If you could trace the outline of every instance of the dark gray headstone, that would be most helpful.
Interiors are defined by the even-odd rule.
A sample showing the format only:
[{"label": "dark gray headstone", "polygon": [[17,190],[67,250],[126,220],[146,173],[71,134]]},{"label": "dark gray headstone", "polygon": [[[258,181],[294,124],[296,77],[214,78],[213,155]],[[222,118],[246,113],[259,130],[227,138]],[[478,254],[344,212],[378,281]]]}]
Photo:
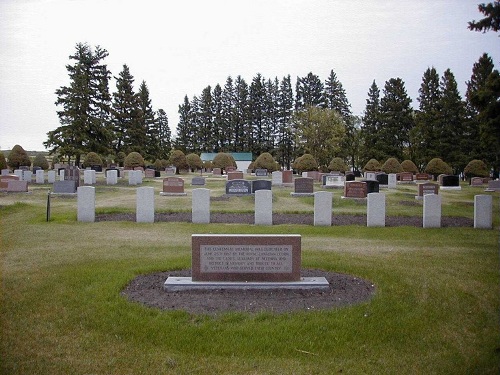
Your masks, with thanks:
[{"label": "dark gray headstone", "polygon": [[384,173],[377,173],[375,177],[376,177],[376,179],[379,183],[381,185],[388,185],[388,175]]},{"label": "dark gray headstone", "polygon": [[356,177],[354,173],[346,173],[345,176],[345,181],[355,181],[355,179]]},{"label": "dark gray headstone", "polygon": [[367,194],[372,193],[378,193],[379,191],[379,182],[376,180],[365,180],[362,182],[365,182],[367,187]]},{"label": "dark gray headstone", "polygon": [[314,189],[314,182],[313,178],[308,177],[305,177],[301,178],[297,178],[295,179],[294,190],[295,193],[304,194],[308,194],[313,193]]},{"label": "dark gray headstone", "polygon": [[77,192],[77,188],[76,181],[74,180],[65,180],[61,181],[55,181],[53,185],[53,193],[66,194],[74,194]]},{"label": "dark gray headstone", "polygon": [[108,168],[107,170],[106,168],[105,174],[107,178],[107,175],[108,171],[112,170],[116,170],[117,172],[117,177],[120,177],[120,170],[116,168]]},{"label": "dark gray headstone", "polygon": [[255,176],[260,177],[267,177],[268,173],[268,170],[266,169],[256,169],[255,172]]},{"label": "dark gray headstone", "polygon": [[444,175],[446,176],[442,176],[442,183],[441,185],[445,187],[455,187],[460,186],[459,183],[459,176],[455,175]]},{"label": "dark gray headstone", "polygon": [[260,190],[271,190],[272,188],[272,182],[268,180],[256,180],[252,182],[252,193],[255,193],[255,191]]},{"label": "dark gray headstone", "polygon": [[204,186],[205,184],[205,178],[203,177],[199,177],[193,177],[192,180],[191,185],[200,186]]},{"label": "dark gray headstone", "polygon": [[244,180],[231,180],[226,182],[226,194],[231,195],[247,195],[252,193],[252,185],[250,181]]}]

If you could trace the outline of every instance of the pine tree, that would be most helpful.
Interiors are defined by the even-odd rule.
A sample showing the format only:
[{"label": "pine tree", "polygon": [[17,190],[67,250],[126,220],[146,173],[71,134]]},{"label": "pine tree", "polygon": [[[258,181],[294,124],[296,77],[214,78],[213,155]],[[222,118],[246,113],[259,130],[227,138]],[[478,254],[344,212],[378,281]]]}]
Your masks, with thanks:
[{"label": "pine tree", "polygon": [[235,91],[232,78],[229,76],[226,80],[222,94],[222,125],[220,137],[220,151],[225,152],[230,151],[231,147],[231,143],[235,141],[233,137],[236,133],[235,127],[236,117],[236,98]]},{"label": "pine tree", "polygon": [[221,85],[217,84],[214,89],[212,94],[213,100],[213,152],[219,152],[222,148],[224,141],[225,137],[223,135],[225,122],[223,116],[223,95]]},{"label": "pine tree", "polygon": [[318,76],[310,72],[307,76],[301,78],[297,77],[296,88],[296,100],[295,104],[296,110],[303,110],[309,106],[313,106],[324,107],[325,101],[323,94],[324,88],[322,83]]},{"label": "pine tree", "polygon": [[249,99],[248,103],[249,117],[251,126],[250,147],[250,151],[259,156],[263,152],[264,140],[263,124],[264,120],[265,91],[264,80],[259,72],[253,79],[249,89]]},{"label": "pine tree", "polygon": [[411,98],[407,95],[402,78],[391,78],[385,85],[383,93],[385,94],[380,101],[380,129],[377,135],[378,139],[376,145],[377,151],[380,151],[383,157],[380,159],[386,159],[390,157],[394,157],[400,160],[404,160],[404,154],[410,146],[410,139],[409,135],[414,123],[411,105]]},{"label": "pine tree", "polygon": [[348,101],[345,91],[340,81],[338,80],[336,75],[332,69],[330,75],[326,81],[325,80],[324,91],[325,107],[330,109],[335,110],[340,114],[346,123],[347,123],[349,119],[352,114],[351,110],[351,106]]},{"label": "pine tree", "polygon": [[164,160],[168,160],[172,148],[171,131],[168,122],[168,117],[166,113],[163,109],[158,109],[156,116],[156,127],[158,135],[158,139],[159,153],[156,157],[156,159]]},{"label": "pine tree", "polygon": [[265,86],[265,92],[263,124],[263,150],[270,153],[275,153],[276,145],[276,138],[278,134],[279,106],[279,81],[276,76],[275,80],[267,79]]},{"label": "pine tree", "polygon": [[70,86],[62,86],[56,90],[57,100],[55,104],[63,108],[57,112],[61,126],[47,133],[48,139],[44,144],[51,152],[70,157],[74,156],[78,166],[82,154],[89,152],[107,153],[110,146],[111,136],[109,127],[110,111],[110,97],[108,87],[110,72],[102,61],[109,55],[107,51],[98,46],[93,50],[87,44],[77,43],[74,54],[69,56],[70,60],[75,60],[75,64],[66,66],[70,80]]},{"label": "pine tree", "polygon": [[296,155],[293,154],[293,135],[292,124],[294,103],[293,96],[293,92],[290,75],[288,75],[281,80],[279,89],[278,112],[277,160],[281,166],[290,169],[292,163]]},{"label": "pine tree", "polygon": [[442,159],[450,165],[454,169],[456,173],[463,170],[469,161],[467,156],[463,151],[468,140],[464,137],[465,115],[465,106],[459,94],[456,81],[454,75],[448,68],[442,76],[440,84],[440,98],[439,103],[441,119],[441,127],[438,133],[439,141],[438,149]]},{"label": "pine tree", "polygon": [[138,95],[140,111],[139,122],[139,126],[145,130],[147,139],[143,149],[143,155],[148,159],[153,161],[160,158],[160,139],[156,121],[149,94],[149,90],[145,81],[140,84]]},{"label": "pine tree", "polygon": [[212,91],[211,86],[207,86],[202,92],[200,98],[199,109],[198,128],[197,132],[200,138],[200,147],[194,152],[213,152],[215,149],[216,138],[214,132],[214,121],[213,104]]},{"label": "pine tree", "polygon": [[237,152],[247,152],[251,151],[251,145],[253,144],[251,126],[249,115],[249,99],[248,86],[245,81],[241,76],[238,76],[235,81],[235,115],[233,119],[234,125],[232,137],[234,142],[232,151]]},{"label": "pine tree", "polygon": [[439,76],[435,68],[433,67],[427,69],[424,73],[419,91],[419,109],[416,113],[415,118],[415,128],[411,135],[412,138],[413,152],[410,158],[419,165],[423,165],[430,160],[440,155],[438,133],[441,123],[441,117]]},{"label": "pine tree", "polygon": [[127,65],[123,65],[123,70],[120,72],[118,77],[115,77],[116,81],[117,90],[113,95],[113,120],[115,136],[114,148],[116,153],[122,151],[127,154],[131,152],[141,152],[147,140],[146,135],[146,130],[143,126],[140,121],[141,112],[140,107],[140,100],[137,94],[134,93],[133,85],[134,79]]},{"label": "pine tree", "polygon": [[378,132],[380,129],[381,124],[380,103],[380,91],[375,81],[374,80],[368,91],[368,98],[366,101],[366,105],[364,115],[362,119],[361,139],[363,144],[361,156],[361,166],[373,158],[379,160],[382,158],[382,153],[377,148]]},{"label": "pine tree", "polygon": [[193,136],[191,126],[191,105],[189,101],[187,94],[184,98],[183,104],[179,105],[178,113],[179,115],[179,121],[177,125],[176,131],[175,148],[182,151],[186,154],[187,150],[192,150],[192,138]]}]

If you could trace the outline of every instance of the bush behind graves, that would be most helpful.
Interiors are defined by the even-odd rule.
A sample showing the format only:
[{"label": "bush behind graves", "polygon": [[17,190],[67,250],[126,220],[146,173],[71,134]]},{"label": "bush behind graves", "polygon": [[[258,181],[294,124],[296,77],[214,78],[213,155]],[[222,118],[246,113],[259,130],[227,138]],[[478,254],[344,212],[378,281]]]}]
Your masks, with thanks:
[{"label": "bush behind graves", "polygon": [[431,174],[435,176],[442,174],[444,174],[451,175],[453,172],[452,168],[440,158],[435,158],[431,160],[428,163],[425,168],[425,173]]},{"label": "bush behind graves", "polygon": [[390,158],[382,165],[381,170],[384,172],[388,174],[393,173],[399,173],[403,172],[403,168],[399,162],[396,158]]},{"label": "bush behind graves", "polygon": [[256,169],[267,169],[267,171],[271,173],[272,172],[278,169],[277,164],[273,157],[270,153],[266,152],[265,152],[260,155],[257,158],[253,163],[253,167],[249,169],[251,169],[255,170]]},{"label": "bush behind graves", "polygon": [[402,167],[404,172],[410,172],[415,174],[420,172],[419,171],[419,170],[412,160],[404,160],[401,164]]},{"label": "bush behind graves", "polygon": [[124,160],[124,167],[126,168],[130,168],[132,169],[136,167],[144,167],[145,163],[143,157],[137,152],[132,152],[128,154]]},{"label": "bush behind graves", "polygon": [[44,155],[43,155],[39,153],[35,156],[35,158],[33,162],[33,167],[39,167],[45,170],[49,169],[49,164],[47,160]]},{"label": "bush behind graves", "polygon": [[381,169],[380,163],[375,159],[370,159],[365,165],[363,169],[363,171],[380,171]]},{"label": "bush behind graves", "polygon": [[169,164],[167,160],[163,159],[156,159],[154,163],[154,168],[158,171],[164,170]]},{"label": "bush behind graves", "polygon": [[489,172],[487,167],[485,163],[481,160],[479,160],[475,159],[475,160],[470,161],[467,165],[464,170],[464,174],[465,174],[467,178],[476,177],[487,177],[489,176]]},{"label": "bush behind graves", "polygon": [[176,173],[179,174],[180,170],[185,170],[189,168],[188,161],[187,163],[186,155],[180,150],[172,150],[169,160],[169,164],[175,166],[176,168]]},{"label": "bush behind graves", "polygon": [[102,166],[103,164],[101,157],[96,153],[94,152],[89,152],[85,157],[83,164],[84,169],[85,168],[90,167],[94,165]]},{"label": "bush behind graves", "polygon": [[293,164],[293,168],[299,171],[317,171],[318,169],[318,164],[315,158],[310,154],[306,153],[295,160]]},{"label": "bush behind graves", "polygon": [[331,171],[338,171],[343,173],[347,171],[349,169],[347,165],[342,158],[338,157],[334,157],[330,162],[328,166],[328,170]]},{"label": "bush behind graves", "polygon": [[212,162],[213,168],[219,168],[224,169],[228,167],[237,167],[236,161],[235,160],[233,156],[228,153],[220,152],[214,157],[214,158]]},{"label": "bush behind graves", "polygon": [[120,151],[121,152],[118,152],[115,158],[116,163],[121,167],[125,166],[124,165],[124,163],[126,156],[126,154],[124,152]]},{"label": "bush behind graves", "polygon": [[8,168],[7,163],[7,162],[3,153],[3,152],[0,151],[0,169],[6,169]]},{"label": "bush behind graves", "polygon": [[8,155],[8,158],[7,163],[9,167],[13,169],[17,169],[21,166],[26,166],[30,167],[31,165],[31,160],[28,155],[26,151],[19,145],[15,145]]},{"label": "bush behind graves", "polygon": [[192,172],[193,172],[202,168],[203,166],[203,162],[198,154],[193,153],[189,153],[191,154],[186,155],[186,160],[188,165]]}]

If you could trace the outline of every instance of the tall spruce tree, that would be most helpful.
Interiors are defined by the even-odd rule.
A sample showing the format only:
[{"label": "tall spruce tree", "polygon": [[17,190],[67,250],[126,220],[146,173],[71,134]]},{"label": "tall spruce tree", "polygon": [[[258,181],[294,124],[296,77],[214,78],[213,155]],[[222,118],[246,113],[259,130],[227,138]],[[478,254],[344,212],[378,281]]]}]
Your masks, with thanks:
[{"label": "tall spruce tree", "polygon": [[325,107],[330,109],[335,110],[340,114],[346,123],[347,123],[349,119],[352,114],[351,110],[351,106],[347,98],[345,90],[342,85],[342,84],[338,79],[336,74],[332,69],[330,74],[324,85],[324,93]]},{"label": "tall spruce tree", "polygon": [[325,103],[324,94],[324,87],[319,77],[311,72],[306,76],[301,78],[297,76],[296,89],[296,99],[295,104],[296,110],[302,110],[310,106],[324,107]]},{"label": "tall spruce tree", "polygon": [[442,76],[440,83],[440,95],[439,104],[441,120],[441,125],[438,133],[439,141],[438,148],[441,158],[453,168],[456,173],[462,171],[470,160],[468,160],[468,156],[463,152],[468,141],[464,136],[465,120],[465,105],[462,100],[458,90],[456,81],[454,76],[450,69],[447,69]]},{"label": "tall spruce tree", "polygon": [[440,156],[438,132],[441,125],[441,114],[440,99],[441,95],[439,83],[439,76],[435,68],[433,67],[427,69],[424,73],[419,91],[419,96],[417,99],[419,102],[419,109],[415,115],[415,127],[413,132],[411,133],[413,149],[413,154],[412,161],[421,166],[425,164],[430,160],[436,157]]},{"label": "tall spruce tree", "polygon": [[279,81],[276,76],[275,80],[268,79],[265,84],[264,116],[263,119],[263,151],[275,154],[276,142],[276,138],[278,131],[279,94]]},{"label": "tall spruce tree", "polygon": [[224,152],[228,152],[231,148],[231,144],[234,140],[233,136],[236,134],[235,128],[236,116],[236,98],[233,80],[229,75],[226,80],[222,94],[222,127],[220,137],[220,151]]},{"label": "tall spruce tree", "polygon": [[202,92],[199,102],[199,111],[197,124],[198,126],[197,131],[200,141],[199,148],[192,151],[197,152],[211,152],[215,151],[216,135],[214,132],[214,126],[213,122],[214,120],[212,91],[211,86],[207,86]]},{"label": "tall spruce tree", "polygon": [[234,105],[235,114],[233,118],[233,140],[234,142],[231,151],[238,152],[251,152],[251,145],[253,144],[251,124],[249,117],[249,98],[248,86],[244,79],[240,76],[238,76],[235,81],[235,107]]},{"label": "tall spruce tree", "polygon": [[264,150],[264,118],[265,94],[266,96],[264,79],[259,72],[253,79],[249,89],[249,99],[248,104],[249,116],[251,127],[250,147],[250,151],[259,156]]},{"label": "tall spruce tree", "polygon": [[137,152],[141,153],[144,146],[147,140],[147,131],[140,119],[141,115],[140,102],[139,96],[135,93],[133,88],[134,78],[131,74],[128,66],[125,64],[118,77],[115,76],[117,91],[113,93],[113,121],[115,136],[114,148],[117,153],[122,151],[127,154],[131,152]]},{"label": "tall spruce tree", "polygon": [[155,113],[153,110],[150,97],[149,90],[145,81],[142,81],[139,90],[138,95],[140,112],[139,113],[139,126],[146,130],[146,141],[143,148],[143,155],[146,159],[154,161],[154,160],[159,159],[160,151],[160,144],[159,133],[156,122]]},{"label": "tall spruce tree", "polygon": [[411,99],[407,94],[402,78],[391,78],[385,85],[383,91],[384,95],[380,101],[380,128],[376,145],[376,149],[382,153],[382,159],[386,159],[392,157],[402,160],[410,145],[410,132],[414,125],[413,112],[411,105]]},{"label": "tall spruce tree", "polygon": [[213,151],[218,152],[221,150],[224,143],[224,139],[223,135],[225,124],[223,116],[223,95],[221,86],[218,83],[214,88],[212,95],[213,99]]},{"label": "tall spruce tree", "polygon": [[168,117],[166,113],[163,109],[159,109],[156,114],[156,126],[158,137],[159,153],[156,157],[156,159],[164,160],[168,160],[172,146],[171,132],[168,121]]},{"label": "tall spruce tree", "polygon": [[80,164],[81,154],[89,152],[105,153],[110,149],[111,135],[109,127],[110,107],[110,96],[108,88],[110,73],[103,61],[109,55],[106,50],[98,46],[93,49],[86,44],[78,43],[75,48],[75,53],[68,58],[74,60],[74,64],[66,66],[70,81],[70,86],[62,86],[56,90],[57,100],[55,104],[63,109],[57,112],[61,126],[47,133],[48,139],[44,144],[51,152],[75,158],[76,165]]},{"label": "tall spruce tree", "polygon": [[377,145],[381,123],[380,104],[380,91],[374,79],[368,91],[368,97],[366,100],[366,105],[363,118],[362,116],[361,141],[363,146],[361,149],[360,164],[364,165],[371,159],[382,160],[382,151],[377,149]]},{"label": "tall spruce tree", "polygon": [[282,167],[289,169],[296,155],[293,154],[294,138],[292,124],[294,103],[293,92],[290,75],[282,78],[279,89],[278,112],[278,125],[277,148],[277,155],[276,159]]},{"label": "tall spruce tree", "polygon": [[186,153],[191,152],[192,148],[193,129],[191,127],[191,104],[189,100],[187,95],[185,95],[183,103],[179,107],[178,112],[179,116],[179,120],[176,129],[175,148]]}]

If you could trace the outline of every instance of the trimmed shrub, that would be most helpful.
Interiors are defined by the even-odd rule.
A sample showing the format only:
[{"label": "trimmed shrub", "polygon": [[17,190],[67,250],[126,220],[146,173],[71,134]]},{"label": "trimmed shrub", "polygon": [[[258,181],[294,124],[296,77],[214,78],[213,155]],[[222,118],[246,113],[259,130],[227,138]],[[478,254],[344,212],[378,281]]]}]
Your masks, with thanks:
[{"label": "trimmed shrub", "polygon": [[94,165],[98,165],[101,166],[103,165],[101,157],[96,153],[94,152],[89,152],[85,157],[83,164],[84,169],[85,168],[90,167]]},{"label": "trimmed shrub", "polygon": [[363,169],[363,171],[380,171],[381,169],[380,163],[375,159],[370,159],[365,165]]},{"label": "trimmed shrub", "polygon": [[211,169],[213,168],[213,164],[212,161],[206,160],[208,161],[203,161],[203,168],[207,169]]},{"label": "trimmed shrub", "polygon": [[453,172],[452,168],[440,158],[435,158],[431,160],[430,160],[426,167],[425,168],[425,173],[431,174],[435,176],[442,174],[444,174],[451,175]]},{"label": "trimmed shrub", "polygon": [[188,165],[191,170],[192,171],[201,169],[203,165],[203,163],[199,155],[193,153],[186,155],[186,160]]},{"label": "trimmed shrub", "polygon": [[464,170],[464,174],[465,174],[467,178],[476,177],[488,177],[489,175],[488,167],[487,166],[483,161],[475,159],[475,160],[470,161],[467,165]]},{"label": "trimmed shrub", "polygon": [[384,172],[388,174],[393,173],[400,173],[404,171],[403,168],[399,162],[396,158],[390,158],[382,165],[381,170]]},{"label": "trimmed shrub", "polygon": [[164,159],[156,159],[154,163],[154,166],[155,170],[160,171],[165,169],[168,165],[168,161]]},{"label": "trimmed shrub", "polygon": [[328,170],[331,171],[339,171],[344,173],[345,172],[349,169],[347,165],[342,158],[338,157],[334,157],[330,162],[328,166]]},{"label": "trimmed shrub", "polygon": [[253,168],[249,168],[254,170],[257,169],[267,169],[268,172],[272,172],[276,170],[276,162],[271,154],[267,152],[265,152],[258,156],[257,158],[253,164]]},{"label": "trimmed shrub", "polygon": [[131,152],[125,157],[124,162],[124,167],[127,168],[132,169],[136,167],[144,167],[145,163],[143,157],[137,152]]},{"label": "trimmed shrub", "polygon": [[118,152],[115,158],[116,162],[120,168],[124,166],[124,162],[126,157],[126,154],[124,152],[120,151],[121,152]]},{"label": "trimmed shrub", "polygon": [[181,169],[182,170],[187,170],[189,167],[185,154],[180,150],[172,150],[170,156],[169,160],[169,164],[175,166],[176,168],[176,173],[179,174]]},{"label": "trimmed shrub", "polygon": [[231,166],[236,167],[237,167],[236,163],[233,156],[227,153],[221,152],[219,152],[214,158],[212,162],[214,168],[219,168],[224,169]]},{"label": "trimmed shrub", "polygon": [[294,169],[296,169],[300,171],[317,171],[318,169],[318,164],[314,157],[310,154],[305,154],[300,157],[296,159],[293,165]]},{"label": "trimmed shrub", "polygon": [[20,166],[26,166],[30,167],[31,165],[31,160],[25,150],[19,145],[15,145],[8,155],[8,158],[7,163],[10,168],[15,169],[19,169]]},{"label": "trimmed shrub", "polygon": [[7,163],[7,162],[3,153],[3,152],[0,151],[0,169],[6,169],[8,168]]},{"label": "trimmed shrub", "polygon": [[40,154],[37,154],[33,162],[33,167],[39,167],[43,169],[44,170],[48,170],[49,168],[49,164],[47,160],[44,155]]},{"label": "trimmed shrub", "polygon": [[415,173],[413,174],[419,173],[419,169],[417,167],[411,160],[404,160],[401,164],[402,167],[404,172],[408,172]]}]

